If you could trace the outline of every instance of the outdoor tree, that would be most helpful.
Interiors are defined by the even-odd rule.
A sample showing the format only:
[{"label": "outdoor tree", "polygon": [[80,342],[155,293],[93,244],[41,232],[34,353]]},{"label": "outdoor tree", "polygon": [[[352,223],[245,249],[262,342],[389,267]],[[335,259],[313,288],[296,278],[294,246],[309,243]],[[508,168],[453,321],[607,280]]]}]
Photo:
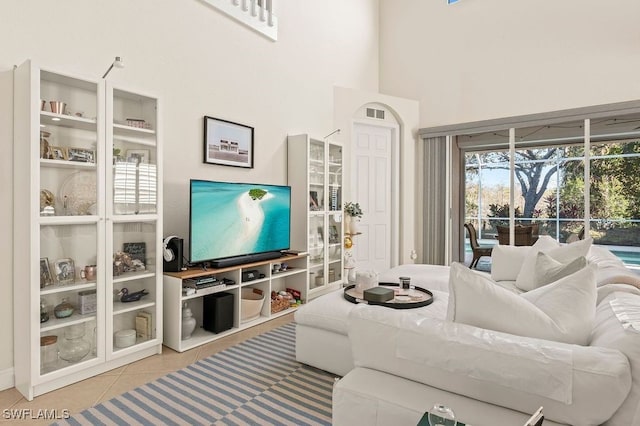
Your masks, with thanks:
[{"label": "outdoor tree", "polygon": [[[635,219],[640,217],[640,179],[636,176],[640,168],[640,157],[632,155],[640,154],[640,142],[635,141],[624,143],[613,143],[593,145],[591,151],[592,159],[590,163],[590,214],[593,218],[604,219]],[[560,194],[560,199],[565,202],[573,199],[577,203],[583,204],[582,197],[582,188],[584,188],[584,165],[582,161],[568,162],[564,170]],[[579,187],[575,188],[577,182]]]},{"label": "outdoor tree", "polygon": [[[521,206],[522,219],[541,217],[564,219],[560,233],[575,232],[583,226],[582,220],[585,216],[584,144],[571,145],[516,150],[515,165],[515,179],[522,195],[515,207]],[[588,184],[590,188],[590,206],[589,217],[597,220],[591,224],[591,235],[599,241],[611,244],[628,244],[636,245],[640,243],[640,224],[636,222],[640,217],[640,180],[637,175],[640,170],[640,139],[626,141],[592,142],[590,149],[590,176]],[[473,195],[465,201],[467,209],[477,214],[479,201],[482,207],[482,214],[492,218],[509,217],[508,186],[505,200],[502,189],[509,179],[495,177],[508,175],[504,173],[486,173],[492,170],[509,170],[509,151],[496,152],[467,154],[467,180],[473,188],[467,195]],[[482,183],[484,175],[491,176],[491,185]],[[554,178],[558,179],[557,187],[551,183]]]},{"label": "outdoor tree", "polygon": [[[549,163],[556,155],[559,148],[552,148],[530,149],[520,149],[516,151],[515,162],[515,176],[520,187],[524,203],[522,211],[523,217],[528,218],[534,217],[537,204],[542,198],[547,190],[550,180],[557,172],[557,167],[549,167]],[[509,169],[509,152],[504,151],[485,154],[486,168],[501,169]]]}]

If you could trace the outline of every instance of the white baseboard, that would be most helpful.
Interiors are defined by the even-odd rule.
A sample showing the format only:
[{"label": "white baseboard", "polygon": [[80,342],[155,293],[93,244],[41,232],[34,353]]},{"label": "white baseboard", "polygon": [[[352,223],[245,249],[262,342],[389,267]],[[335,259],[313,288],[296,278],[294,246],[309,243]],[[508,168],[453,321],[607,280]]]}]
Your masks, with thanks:
[{"label": "white baseboard", "polygon": [[4,370],[0,370],[0,390],[4,390],[9,389],[15,386],[14,368],[12,367]]}]

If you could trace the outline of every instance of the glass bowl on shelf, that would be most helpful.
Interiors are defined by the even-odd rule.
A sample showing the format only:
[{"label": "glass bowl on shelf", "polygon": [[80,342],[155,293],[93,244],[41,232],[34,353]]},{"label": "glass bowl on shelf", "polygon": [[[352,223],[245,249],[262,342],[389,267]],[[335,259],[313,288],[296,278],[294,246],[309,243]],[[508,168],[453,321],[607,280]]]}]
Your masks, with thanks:
[{"label": "glass bowl on shelf", "polygon": [[79,362],[81,360],[88,354],[91,348],[91,343],[85,340],[85,323],[77,324],[70,326],[65,329],[62,341],[59,344],[59,357],[63,360],[73,363]]}]

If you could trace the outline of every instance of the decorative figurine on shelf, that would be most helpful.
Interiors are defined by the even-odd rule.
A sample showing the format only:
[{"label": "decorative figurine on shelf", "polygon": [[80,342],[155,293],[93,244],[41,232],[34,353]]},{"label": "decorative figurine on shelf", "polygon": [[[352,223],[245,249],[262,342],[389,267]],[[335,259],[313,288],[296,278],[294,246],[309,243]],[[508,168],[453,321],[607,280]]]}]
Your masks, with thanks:
[{"label": "decorative figurine on shelf", "polygon": [[124,303],[128,302],[132,302],[140,300],[142,297],[148,295],[149,293],[144,289],[140,291],[132,293],[129,293],[129,290],[125,287],[123,288],[122,288],[118,294],[120,296],[120,301]]},{"label": "decorative figurine on shelf", "polygon": [[46,189],[42,189],[40,192],[40,216],[55,216],[55,208],[54,206],[55,202],[55,198],[52,192]]},{"label": "decorative figurine on shelf", "polygon": [[119,275],[128,270],[133,266],[132,259],[129,254],[120,251],[114,252],[113,269],[114,269],[113,273],[115,276]]},{"label": "decorative figurine on shelf", "polygon": [[182,314],[182,318],[181,339],[184,340],[191,338],[192,334],[196,327],[196,320],[193,316],[191,309],[188,306],[187,301],[183,302]]},{"label": "decorative figurine on shelf", "polygon": [[113,272],[114,276],[120,275],[125,272],[132,272],[143,271],[146,269],[144,263],[138,259],[134,259],[130,254],[122,251],[118,251],[114,253],[113,262]]}]

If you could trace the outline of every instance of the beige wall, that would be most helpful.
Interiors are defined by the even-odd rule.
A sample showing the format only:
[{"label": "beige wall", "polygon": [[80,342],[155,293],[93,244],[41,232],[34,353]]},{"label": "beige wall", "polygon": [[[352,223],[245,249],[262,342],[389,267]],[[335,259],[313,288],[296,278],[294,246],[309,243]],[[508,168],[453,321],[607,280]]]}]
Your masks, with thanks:
[{"label": "beige wall", "polygon": [[447,5],[446,1],[404,0],[380,0],[380,92],[420,100],[420,127],[426,127],[640,99],[640,83],[638,77],[640,66],[640,27],[637,23],[640,12],[640,1],[564,0],[511,1],[497,0],[462,0],[456,5]]},{"label": "beige wall", "polygon": [[[286,134],[308,133],[321,138],[334,128],[334,84],[375,92],[378,88],[378,0],[279,1],[275,5],[280,25],[278,42],[273,42],[236,23],[198,0],[138,1],[120,0],[99,3],[80,0],[53,2],[46,0],[7,0],[0,3],[0,53],[0,71],[31,58],[43,67],[98,79],[117,55],[122,57],[127,67],[113,70],[108,78],[120,86],[157,95],[163,101],[165,156],[164,172],[165,204],[165,235],[186,235],[188,231],[189,178],[286,184]],[[251,170],[202,164],[202,131],[204,114],[255,127],[255,168]],[[13,366],[11,317],[12,306],[11,243],[0,244],[0,340],[0,372]],[[11,137],[11,116],[0,114],[0,142],[4,155],[0,156],[0,225],[4,235],[11,235]],[[0,113],[11,108],[11,84],[0,80]]]}]

